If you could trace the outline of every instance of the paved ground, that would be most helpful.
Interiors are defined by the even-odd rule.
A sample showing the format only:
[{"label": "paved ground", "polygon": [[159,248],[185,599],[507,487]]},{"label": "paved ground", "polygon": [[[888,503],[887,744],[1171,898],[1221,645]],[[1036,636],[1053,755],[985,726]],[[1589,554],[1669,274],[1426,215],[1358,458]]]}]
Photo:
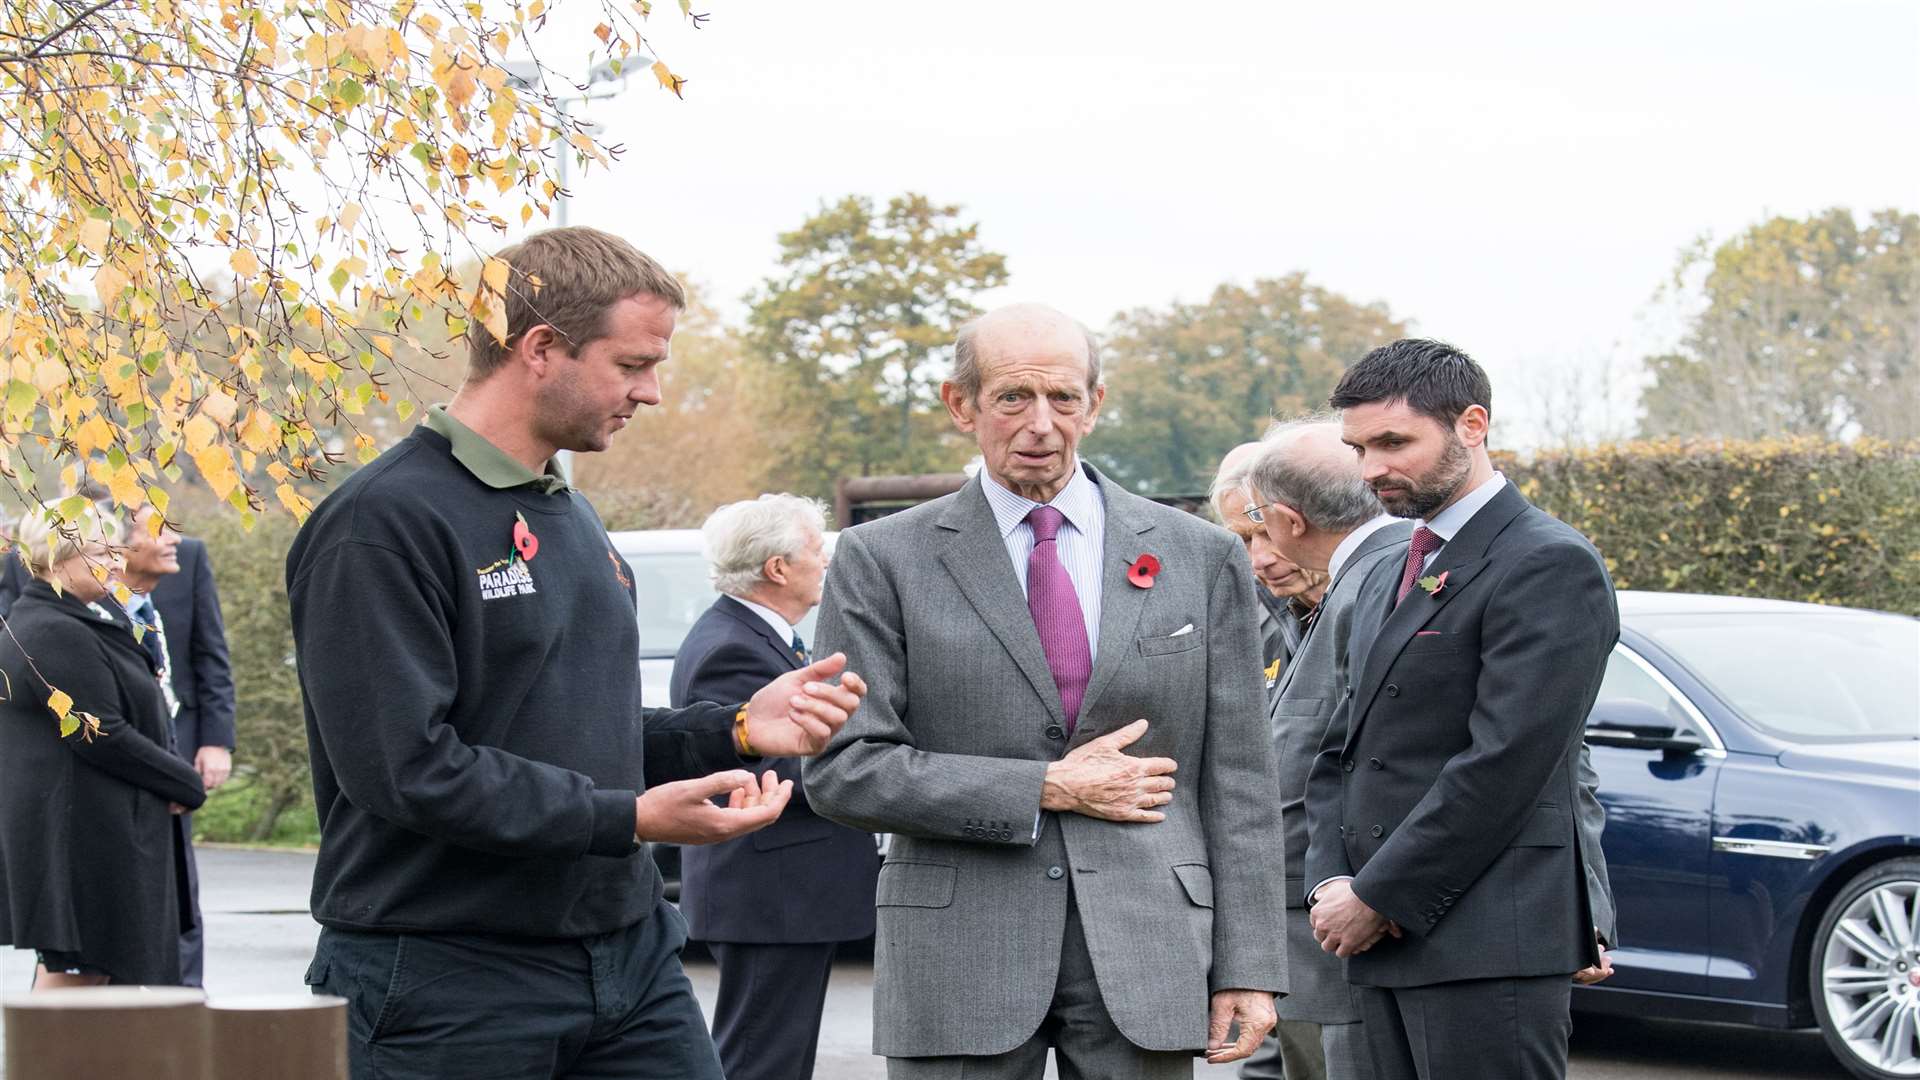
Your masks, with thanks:
[{"label": "paved ground", "polygon": [[[202,850],[203,905],[209,924],[208,989],[214,995],[298,990],[318,930],[306,912],[312,856],[300,853]],[[1580,1015],[1576,1017],[1571,1078],[1581,1080],[1806,1080],[1843,1076],[1814,1033],[1765,1031],[1723,1026]],[[871,963],[854,956],[839,964],[830,991],[816,1073],[817,1080],[883,1080],[884,1065],[869,1054]],[[30,955],[0,948],[0,992],[24,991],[31,977]],[[696,990],[710,1013],[717,978],[711,964],[695,958],[688,965]],[[1227,1080],[1233,1070],[1196,1065],[1196,1078]]]}]

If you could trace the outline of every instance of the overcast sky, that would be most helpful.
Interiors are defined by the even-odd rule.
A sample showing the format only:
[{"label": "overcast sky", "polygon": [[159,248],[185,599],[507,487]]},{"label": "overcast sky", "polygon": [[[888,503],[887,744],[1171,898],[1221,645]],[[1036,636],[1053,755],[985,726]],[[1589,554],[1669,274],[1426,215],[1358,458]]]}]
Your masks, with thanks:
[{"label": "overcast sky", "polygon": [[1920,208],[1920,3],[1865,2],[1331,3],[922,2],[918,0],[695,0],[713,17],[697,32],[678,21],[674,0],[657,0],[651,40],[688,84],[684,103],[638,78],[625,95],[587,110],[627,152],[615,169],[577,181],[571,220],[620,232],[730,305],[775,268],[777,232],[793,228],[825,199],[915,191],[965,206],[987,245],[1008,255],[1012,284],[987,300],[1044,300],[1098,327],[1124,308],[1203,298],[1218,283],[1298,271],[1357,300],[1383,300],[1424,334],[1447,337],[1480,358],[1505,396],[1508,440],[1526,443],[1541,421],[1528,398],[1568,366],[1624,365],[1672,334],[1650,303],[1682,247],[1706,231],[1724,237],[1771,213],[1802,215],[1828,206]]}]

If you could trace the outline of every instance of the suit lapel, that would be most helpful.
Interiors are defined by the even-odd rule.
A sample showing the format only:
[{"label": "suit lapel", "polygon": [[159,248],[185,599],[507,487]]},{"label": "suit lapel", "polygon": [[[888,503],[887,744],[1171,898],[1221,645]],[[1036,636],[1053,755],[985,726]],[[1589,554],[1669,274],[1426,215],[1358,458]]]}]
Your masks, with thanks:
[{"label": "suit lapel", "polygon": [[[939,557],[973,608],[1022,671],[1056,723],[1065,725],[1059,692],[996,521],[976,475],[961,492],[936,525],[951,533]],[[1109,515],[1108,536],[1112,535],[1112,519]]]},{"label": "suit lapel", "polygon": [[[1378,632],[1367,652],[1365,666],[1355,684],[1354,719],[1348,734],[1348,745],[1352,743],[1389,668],[1414,635],[1459,595],[1466,585],[1488,565],[1487,551],[1494,539],[1529,505],[1509,482],[1465,524],[1454,538],[1444,545],[1424,576],[1448,575],[1444,587],[1436,594],[1424,595],[1416,585],[1406,598],[1386,612],[1377,603],[1367,605],[1380,620]],[[1405,561],[1392,568],[1391,586],[1385,592],[1385,602],[1392,605]]]},{"label": "suit lapel", "polygon": [[[1411,523],[1397,523],[1383,526],[1367,536],[1343,564],[1338,575],[1329,582],[1322,599],[1323,606],[1332,598],[1335,592],[1347,578],[1356,572],[1355,568],[1367,562],[1367,557],[1384,548],[1408,543],[1411,535]],[[1290,660],[1283,673],[1281,684],[1269,699],[1269,715],[1273,715],[1279,700],[1285,694],[1300,666]],[[1306,651],[1308,644],[1326,621],[1324,610],[1312,621],[1295,654],[1296,659]],[[1364,588],[1367,583],[1364,578],[1353,583],[1352,588]],[[1378,633],[1377,623],[1368,628],[1368,634]],[[1355,635],[1349,635],[1349,645],[1360,638]]]},{"label": "suit lapel", "polygon": [[751,630],[775,652],[781,657],[788,671],[801,667],[798,657],[794,655],[790,642],[782,642],[765,619],[733,597],[723,596],[719,600],[720,610]]},{"label": "suit lapel", "polygon": [[1102,595],[1099,646],[1070,748],[1102,733],[1086,722],[1105,687],[1134,654],[1133,644],[1149,590],[1133,587],[1126,577],[1133,562],[1147,550],[1139,536],[1153,531],[1153,522],[1133,504],[1139,499],[1093,471],[1106,500],[1101,579]]}]

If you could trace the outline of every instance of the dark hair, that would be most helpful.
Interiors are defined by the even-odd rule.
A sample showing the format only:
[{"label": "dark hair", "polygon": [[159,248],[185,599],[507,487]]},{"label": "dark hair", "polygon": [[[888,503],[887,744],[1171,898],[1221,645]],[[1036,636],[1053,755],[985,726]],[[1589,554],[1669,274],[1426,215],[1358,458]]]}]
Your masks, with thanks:
[{"label": "dark hair", "polygon": [[505,341],[496,340],[491,333],[477,329],[469,331],[469,372],[477,380],[483,380],[507,362],[512,342],[540,324],[552,326],[574,354],[605,335],[606,313],[618,302],[634,295],[651,295],[663,299],[677,311],[684,311],[687,301],[684,288],[673,275],[622,238],[587,226],[538,231],[496,255],[510,266],[506,303],[508,335]]},{"label": "dark hair", "polygon": [[1373,350],[1344,373],[1328,401],[1331,408],[1344,409],[1359,405],[1404,399],[1411,409],[1449,428],[1469,406],[1477,404],[1491,412],[1491,384],[1485,372],[1468,354],[1449,344],[1431,339],[1406,338]]}]

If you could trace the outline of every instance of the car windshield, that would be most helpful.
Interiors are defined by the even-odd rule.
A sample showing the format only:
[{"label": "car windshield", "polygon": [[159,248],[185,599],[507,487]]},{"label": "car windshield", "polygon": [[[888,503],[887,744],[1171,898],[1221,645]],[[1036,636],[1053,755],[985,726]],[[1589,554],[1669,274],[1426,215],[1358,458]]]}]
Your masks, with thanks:
[{"label": "car windshield", "polygon": [[[699,552],[668,552],[638,553],[624,550],[622,554],[632,569],[636,596],[641,658],[672,658],[693,624],[713,604],[718,595],[712,587],[705,558]],[[804,618],[797,628],[803,639],[811,644],[817,610]]]},{"label": "car windshield", "polygon": [[1831,612],[1670,614],[1637,618],[1632,624],[1658,641],[1710,685],[1719,696],[1755,724],[1787,738],[1848,739],[1920,738],[1920,712],[1916,711],[1915,688],[1920,685],[1920,620],[1870,612],[1837,610]]}]

